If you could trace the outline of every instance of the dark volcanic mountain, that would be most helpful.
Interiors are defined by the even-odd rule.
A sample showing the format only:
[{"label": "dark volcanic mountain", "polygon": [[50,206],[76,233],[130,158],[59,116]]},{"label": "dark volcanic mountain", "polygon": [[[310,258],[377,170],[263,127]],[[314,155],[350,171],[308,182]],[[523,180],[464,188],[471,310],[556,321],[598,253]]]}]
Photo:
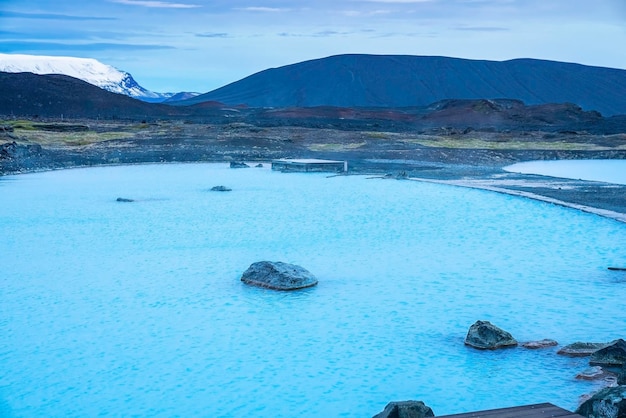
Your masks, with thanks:
[{"label": "dark volcanic mountain", "polygon": [[595,111],[586,111],[573,104],[557,104],[525,105],[522,101],[507,99],[462,99],[444,100],[424,106],[397,108],[362,108],[330,106],[276,108],[246,107],[234,108],[215,101],[205,101],[189,106],[174,106],[166,104],[151,104],[122,95],[109,92],[78,79],[62,75],[37,75],[30,73],[0,73],[0,115],[18,117],[31,117],[77,119],[125,119],[130,120],[179,119],[204,123],[225,124],[236,122],[267,127],[286,126],[299,126],[313,128],[323,128],[332,127],[345,130],[372,129],[410,131],[442,127],[515,130],[524,129],[584,131],[607,134],[625,131],[626,116],[616,116],[605,118]]},{"label": "dark volcanic mountain", "polygon": [[577,64],[531,59],[518,59],[500,62],[439,57],[364,55],[339,55],[266,70],[210,92],[179,103],[190,104],[206,101],[216,101],[232,105],[244,104],[253,107],[305,107],[320,106],[357,107],[396,107],[423,106],[445,99],[488,99],[501,98],[521,100],[527,104],[574,103],[586,110],[596,110],[607,116],[626,113],[626,70],[586,66]]},{"label": "dark volcanic mountain", "polygon": [[10,73],[0,72],[0,114],[22,116],[29,116],[38,115],[48,117],[87,118],[136,118],[158,116],[181,113],[179,110],[166,105],[151,104],[120,94],[112,93],[78,79],[63,75],[36,75],[32,73]]}]

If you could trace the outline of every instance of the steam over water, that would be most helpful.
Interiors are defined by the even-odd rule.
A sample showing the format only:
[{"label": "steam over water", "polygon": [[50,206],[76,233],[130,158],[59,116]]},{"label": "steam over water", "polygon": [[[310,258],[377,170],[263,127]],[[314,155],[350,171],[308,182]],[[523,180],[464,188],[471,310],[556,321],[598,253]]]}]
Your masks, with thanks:
[{"label": "steam over water", "polygon": [[[521,342],[551,337],[563,345],[577,341],[607,341],[626,336],[626,275],[606,268],[626,265],[626,224],[540,202],[483,191],[415,182],[313,174],[283,174],[264,168],[230,169],[220,163],[107,167],[69,170],[0,178],[0,238],[0,417],[78,416],[232,416],[367,417],[379,413],[390,400],[418,399],[432,407],[436,415],[543,402],[574,410],[579,396],[598,388],[598,383],[577,381],[574,376],[587,367],[587,359],[572,359],[556,355],[557,348],[534,350],[519,348],[484,352],[463,346],[466,331],[475,320],[488,320],[512,333]],[[250,287],[239,282],[242,271],[260,259],[300,264],[317,276],[320,285],[300,292],[278,292]],[[216,184],[234,189],[230,192],[209,192]],[[117,197],[131,198],[134,202],[116,202]]]}]

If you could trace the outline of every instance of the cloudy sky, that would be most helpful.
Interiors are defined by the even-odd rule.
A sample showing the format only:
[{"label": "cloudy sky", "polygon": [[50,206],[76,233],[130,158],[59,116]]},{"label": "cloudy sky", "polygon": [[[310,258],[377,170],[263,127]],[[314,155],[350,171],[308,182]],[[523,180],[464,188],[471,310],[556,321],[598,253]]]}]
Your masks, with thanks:
[{"label": "cloudy sky", "polygon": [[626,0],[319,0],[313,1],[283,0],[0,0],[0,52],[85,57],[94,58],[131,73],[142,86],[155,91],[191,91],[206,92],[264,69],[342,53],[437,55],[476,59],[501,60],[523,57],[546,59],[626,69]]}]

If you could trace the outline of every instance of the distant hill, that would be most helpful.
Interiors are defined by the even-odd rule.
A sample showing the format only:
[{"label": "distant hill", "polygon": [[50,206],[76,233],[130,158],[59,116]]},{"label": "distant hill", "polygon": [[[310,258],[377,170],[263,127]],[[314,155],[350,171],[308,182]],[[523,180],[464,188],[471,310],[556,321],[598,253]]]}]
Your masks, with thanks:
[{"label": "distant hill", "polygon": [[207,101],[216,101],[231,105],[245,105],[253,107],[301,107],[324,106],[353,107],[398,107],[421,106],[447,99],[492,99],[501,98],[521,100],[527,104],[574,103],[586,110],[596,110],[607,116],[626,113],[626,70],[587,66],[577,64],[531,59],[517,59],[503,62],[428,56],[356,55],[333,56],[265,70],[215,90],[178,103],[191,104]]},{"label": "distant hill", "polygon": [[38,75],[31,73],[12,73],[0,72],[0,114],[22,116],[30,116],[37,115],[45,117],[90,118],[135,118],[160,116],[181,113],[178,109],[165,105],[148,103],[120,94],[112,93],[78,79],[63,75]]},{"label": "distant hill", "polygon": [[176,96],[176,100],[195,96],[198,93],[159,93],[148,90],[138,84],[130,73],[118,69],[94,59],[88,58],[15,54],[6,54],[0,53],[0,71],[14,73],[29,72],[40,75],[59,74],[65,75],[80,79],[110,92],[122,94],[141,100],[151,102],[161,102]]},{"label": "distant hill", "polygon": [[157,103],[148,103],[120,94],[111,93],[78,79],[62,75],[37,75],[30,73],[0,73],[0,117],[28,117],[78,119],[175,119],[217,124],[240,123],[259,126],[297,126],[313,128],[326,128],[330,126],[343,130],[380,129],[417,131],[439,127],[486,129],[569,131],[585,131],[605,134],[626,132],[626,116],[615,116],[605,119],[596,111],[585,111],[573,104],[548,104],[528,106],[518,100],[457,99],[440,101],[427,106],[396,108],[354,108],[329,106],[274,108],[232,107],[219,102],[207,101],[189,106],[175,106]]}]

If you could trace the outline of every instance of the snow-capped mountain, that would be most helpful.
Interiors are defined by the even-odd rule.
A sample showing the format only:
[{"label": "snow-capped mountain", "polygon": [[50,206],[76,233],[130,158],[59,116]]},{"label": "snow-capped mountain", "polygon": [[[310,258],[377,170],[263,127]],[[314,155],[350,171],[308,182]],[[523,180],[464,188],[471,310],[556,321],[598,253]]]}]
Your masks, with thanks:
[{"label": "snow-capped mountain", "polygon": [[17,54],[0,54],[0,71],[13,73],[24,72],[30,72],[36,74],[61,74],[77,78],[111,92],[122,94],[145,101],[154,102],[162,102],[178,93],[160,93],[149,91],[138,84],[129,73],[120,70],[91,58],[84,58],[53,56],[41,56]]}]

